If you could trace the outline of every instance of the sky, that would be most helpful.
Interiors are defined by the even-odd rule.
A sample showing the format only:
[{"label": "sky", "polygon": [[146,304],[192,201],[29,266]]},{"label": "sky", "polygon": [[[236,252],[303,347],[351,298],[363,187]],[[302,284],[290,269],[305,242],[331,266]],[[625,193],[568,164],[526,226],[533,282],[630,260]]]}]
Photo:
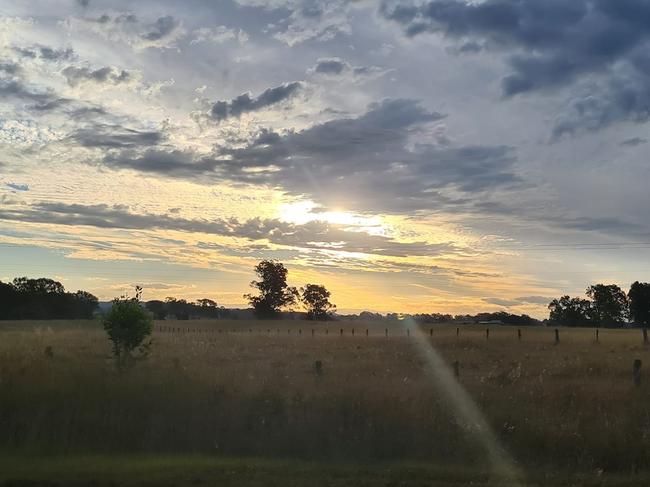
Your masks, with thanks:
[{"label": "sky", "polygon": [[276,258],[288,267],[290,285],[325,284],[340,311],[472,313],[501,310],[544,318],[549,300],[564,294],[581,295],[592,282],[617,283],[626,290],[634,280],[648,280],[650,249],[650,166],[647,158],[650,105],[650,0],[396,0],[376,1],[356,0],[16,1],[0,0],[0,279],[47,276],[62,281],[68,290],[86,289],[106,301],[142,284],[145,300],[173,296],[191,299],[209,297],[226,306],[243,306],[257,261]]}]

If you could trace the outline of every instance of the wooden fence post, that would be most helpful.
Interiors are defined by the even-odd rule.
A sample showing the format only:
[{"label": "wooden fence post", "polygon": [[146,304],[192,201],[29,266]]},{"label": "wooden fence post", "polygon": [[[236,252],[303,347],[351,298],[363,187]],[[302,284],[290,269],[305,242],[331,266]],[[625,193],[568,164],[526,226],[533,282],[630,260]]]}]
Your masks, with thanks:
[{"label": "wooden fence post", "polygon": [[457,327],[456,332],[456,337],[458,338],[460,333],[460,329],[461,328]]},{"label": "wooden fence post", "polygon": [[556,328],[555,331],[555,345],[559,344],[560,342],[560,338],[559,329]]},{"label": "wooden fence post", "polygon": [[640,359],[636,359],[633,364],[633,376],[634,382],[637,387],[641,385],[641,372],[642,362]]},{"label": "wooden fence post", "polygon": [[385,332],[385,336],[388,337],[388,330],[386,327]]},{"label": "wooden fence post", "polygon": [[489,340],[490,333],[490,329],[488,328],[486,328],[486,340]]},{"label": "wooden fence post", "polygon": [[410,329],[407,328],[407,337],[410,337]]},{"label": "wooden fence post", "polygon": [[351,332],[352,336],[356,335],[355,334],[355,330],[353,327]]},{"label": "wooden fence post", "polygon": [[599,329],[596,329],[595,334],[595,339],[596,343],[599,343]]},{"label": "wooden fence post", "polygon": [[643,341],[644,345],[648,345],[649,341],[648,340],[648,335],[647,328],[644,327],[643,330]]},{"label": "wooden fence post", "polygon": [[340,332],[340,336],[343,336],[343,333],[344,331],[341,327]]},{"label": "wooden fence post", "polygon": [[370,336],[369,335],[369,331],[370,330],[366,329],[366,337]]},{"label": "wooden fence post", "polygon": [[518,329],[518,340],[521,341],[522,337],[522,333],[521,329]]},{"label": "wooden fence post", "polygon": [[430,331],[430,335],[432,338],[433,334],[433,328],[431,328]]}]

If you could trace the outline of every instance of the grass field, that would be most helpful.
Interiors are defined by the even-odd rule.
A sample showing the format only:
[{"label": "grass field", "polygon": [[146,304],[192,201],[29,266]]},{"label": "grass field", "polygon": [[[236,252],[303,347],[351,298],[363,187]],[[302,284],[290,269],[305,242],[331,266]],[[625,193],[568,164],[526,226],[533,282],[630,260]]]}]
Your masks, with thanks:
[{"label": "grass field", "polygon": [[[484,327],[462,326],[459,338],[455,326],[443,325],[410,330],[391,324],[386,338],[386,325],[351,323],[189,321],[157,323],[152,356],[124,374],[117,374],[110,358],[110,347],[101,328],[95,322],[0,323],[0,481],[8,485],[41,485],[46,478],[59,485],[187,485],[467,485],[487,485],[491,462],[477,438],[483,433],[465,419],[434,379],[435,374],[415,344],[431,344],[449,364],[459,362],[459,381],[484,414],[499,443],[530,485],[648,485],[650,466],[650,373],[638,388],[632,380],[632,362],[639,358],[649,367],[650,359],[639,330],[602,330],[596,344],[593,330],[562,329],[556,346],[552,328],[523,329],[521,342],[514,327],[492,327],[488,341]],[[315,372],[314,361],[322,361],[322,375]]]}]

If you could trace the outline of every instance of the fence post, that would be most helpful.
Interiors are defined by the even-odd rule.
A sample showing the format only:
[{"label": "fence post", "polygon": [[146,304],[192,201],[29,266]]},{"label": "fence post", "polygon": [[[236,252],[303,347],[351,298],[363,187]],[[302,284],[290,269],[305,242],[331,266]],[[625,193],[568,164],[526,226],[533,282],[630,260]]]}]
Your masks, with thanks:
[{"label": "fence post", "polygon": [[343,336],[343,333],[344,331],[341,327],[340,332],[340,336]]},{"label": "fence post", "polygon": [[407,328],[407,337],[410,337],[410,329]]},{"label": "fence post", "polygon": [[521,329],[518,329],[518,340],[521,341],[522,337],[522,333]]},{"label": "fence post", "polygon": [[461,328],[457,327],[456,332],[456,337],[458,338],[460,333],[460,329]]},{"label": "fence post", "polygon": [[430,331],[430,335],[432,338],[433,334],[433,328],[431,328]]},{"label": "fence post", "polygon": [[649,341],[648,340],[648,334],[647,329],[645,326],[643,329],[643,341],[644,345],[648,345]]},{"label": "fence post", "polygon": [[353,327],[351,332],[352,336],[356,335],[355,334],[355,330]]},{"label": "fence post", "polygon": [[490,329],[488,328],[486,328],[486,340],[489,340],[490,333]]},{"label": "fence post", "polygon": [[388,330],[386,327],[385,332],[385,336],[388,337]]},{"label": "fence post", "polygon": [[369,335],[369,331],[370,330],[366,329],[366,334],[367,338]]},{"label": "fence post", "polygon": [[596,329],[595,334],[595,339],[596,343],[599,343],[599,329]]},{"label": "fence post", "polygon": [[555,345],[559,344],[560,340],[559,328],[558,330],[556,327],[555,332]]},{"label": "fence post", "polygon": [[641,385],[641,370],[642,362],[640,359],[636,359],[633,364],[633,376],[634,382],[637,387]]}]

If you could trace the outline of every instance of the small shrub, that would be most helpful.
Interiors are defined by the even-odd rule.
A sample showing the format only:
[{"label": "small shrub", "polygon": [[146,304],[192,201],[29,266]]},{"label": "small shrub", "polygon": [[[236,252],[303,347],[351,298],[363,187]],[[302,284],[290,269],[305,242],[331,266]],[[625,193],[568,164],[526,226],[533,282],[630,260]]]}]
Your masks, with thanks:
[{"label": "small shrub", "polygon": [[[119,371],[133,366],[137,360],[147,356],[152,342],[147,339],[153,331],[153,320],[151,314],[141,306],[140,298],[142,289],[136,286],[136,293],[134,297],[124,296],[113,300],[111,310],[104,316],[103,325],[112,344],[112,349]],[[133,353],[137,348],[138,354]]]}]

